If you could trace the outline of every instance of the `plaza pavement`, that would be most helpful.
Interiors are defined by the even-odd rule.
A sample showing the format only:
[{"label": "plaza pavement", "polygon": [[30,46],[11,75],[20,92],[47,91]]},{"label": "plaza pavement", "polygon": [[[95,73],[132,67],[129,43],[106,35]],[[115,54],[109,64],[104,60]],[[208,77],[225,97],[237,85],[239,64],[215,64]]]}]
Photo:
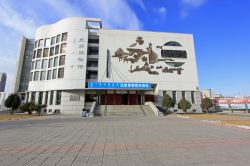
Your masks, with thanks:
[{"label": "plaza pavement", "polygon": [[102,117],[84,119],[75,115],[55,115],[26,120],[0,122],[0,165],[20,166],[24,165],[33,166],[39,165],[49,166],[53,165],[78,166],[76,165],[111,166],[115,165],[122,166],[136,165],[143,166],[164,166],[162,165],[187,166],[191,165],[200,166],[246,166],[250,165],[250,131],[234,127],[228,127],[223,125],[208,123],[195,119],[186,119],[178,118],[173,115],[158,118],[154,117]]}]

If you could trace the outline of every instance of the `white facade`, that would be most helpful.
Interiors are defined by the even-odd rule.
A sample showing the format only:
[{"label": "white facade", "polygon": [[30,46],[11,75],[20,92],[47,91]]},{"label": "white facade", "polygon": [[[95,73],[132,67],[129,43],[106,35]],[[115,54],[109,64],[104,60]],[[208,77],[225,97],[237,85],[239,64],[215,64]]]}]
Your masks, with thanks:
[{"label": "white facade", "polygon": [[[132,64],[132,69],[136,69],[136,66],[142,67],[146,63],[139,59],[137,63],[132,63],[129,61],[125,62],[121,61],[117,58],[111,57],[112,70],[118,70],[117,72],[113,71],[113,77],[107,78],[103,77],[103,81],[112,82],[113,80],[116,82],[122,82],[126,79],[130,82],[149,82],[157,85],[157,90],[190,91],[196,91],[198,87],[197,69],[196,66],[195,55],[193,41],[193,36],[189,34],[162,33],[156,32],[113,30],[101,29],[99,34],[100,38],[100,53],[98,71],[98,81],[102,80],[103,73],[106,72],[106,64],[107,50],[109,50],[112,57],[116,50],[120,48],[126,52],[130,49],[140,49],[146,51],[150,42],[152,45],[152,50],[158,55],[158,59],[162,58],[161,55],[161,48],[159,46],[165,49],[176,50],[183,50],[187,51],[187,58],[170,58],[174,61],[165,61],[171,63],[179,62],[184,64],[179,68],[182,68],[181,74],[177,74],[177,72],[169,73],[163,73],[161,70],[163,69],[156,69],[157,66],[172,68],[178,68],[167,65],[164,61],[159,61],[153,64],[148,64],[154,67],[151,71],[156,71],[160,74],[156,75],[150,74],[144,71],[130,73],[132,72],[129,71]],[[139,36],[145,41],[140,45],[138,44],[134,47],[129,47],[131,44],[136,43],[135,39]],[[172,41],[179,42],[182,46],[181,47],[171,46],[164,46],[165,43],[171,42]],[[123,77],[119,76],[118,72],[119,73],[123,73]],[[145,54],[145,57],[148,57],[148,54]]]},{"label": "white facade", "polygon": [[[34,101],[48,106],[48,112],[51,113],[58,111],[65,113],[80,113],[82,108],[89,107],[90,102],[88,100],[89,96],[98,95],[95,97],[100,98],[99,93],[103,94],[110,93],[110,89],[102,89],[101,92],[96,89],[89,89],[86,85],[89,81],[100,82],[128,82],[132,83],[137,82],[141,83],[145,82],[153,84],[153,91],[142,93],[142,96],[149,94],[155,96],[155,104],[160,105],[163,94],[166,93],[171,96],[175,93],[175,99],[177,103],[184,95],[192,104],[190,111],[200,111],[200,94],[198,84],[197,72],[193,40],[193,36],[189,34],[163,33],[155,32],[114,30],[102,29],[100,19],[76,17],[74,18],[66,18],[54,24],[42,26],[36,32],[35,40],[30,72],[30,79],[26,94],[26,101]],[[17,71],[16,82],[20,82],[20,70]],[[19,57],[23,57],[23,52],[25,52],[25,47],[21,44],[22,48]],[[18,63],[17,69],[22,68],[21,63]],[[130,89],[125,90],[130,94]],[[177,105],[173,110],[178,110]],[[17,90],[19,85],[14,88]]]}]

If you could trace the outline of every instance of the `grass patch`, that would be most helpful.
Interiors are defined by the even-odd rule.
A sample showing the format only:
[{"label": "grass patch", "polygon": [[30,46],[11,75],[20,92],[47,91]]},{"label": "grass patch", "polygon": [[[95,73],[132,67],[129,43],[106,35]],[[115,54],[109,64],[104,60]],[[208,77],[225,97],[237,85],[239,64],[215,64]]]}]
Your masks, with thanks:
[{"label": "grass patch", "polygon": [[13,120],[28,119],[34,117],[33,115],[23,114],[16,114],[12,115],[8,114],[0,114],[0,121],[3,120]]},{"label": "grass patch", "polygon": [[200,119],[223,119],[232,118],[230,119],[235,118],[239,118],[241,117],[237,116],[223,115],[217,114],[191,114],[186,116],[188,116],[188,117]]},{"label": "grass patch", "polygon": [[249,126],[250,126],[250,120],[224,120],[220,122],[223,124],[234,125]]}]

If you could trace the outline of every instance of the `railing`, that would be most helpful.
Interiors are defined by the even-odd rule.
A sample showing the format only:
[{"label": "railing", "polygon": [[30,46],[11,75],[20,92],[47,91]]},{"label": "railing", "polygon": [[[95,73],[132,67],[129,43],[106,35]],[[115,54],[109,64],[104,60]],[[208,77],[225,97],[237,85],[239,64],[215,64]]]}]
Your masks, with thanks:
[{"label": "railing", "polygon": [[92,104],[92,105],[89,112],[89,117],[93,117],[96,109],[97,103],[97,101],[94,101]]},{"label": "railing", "polygon": [[159,117],[157,116],[159,116],[159,111],[156,106],[155,106],[153,102],[145,102],[145,105],[148,105],[155,114],[155,116]]}]

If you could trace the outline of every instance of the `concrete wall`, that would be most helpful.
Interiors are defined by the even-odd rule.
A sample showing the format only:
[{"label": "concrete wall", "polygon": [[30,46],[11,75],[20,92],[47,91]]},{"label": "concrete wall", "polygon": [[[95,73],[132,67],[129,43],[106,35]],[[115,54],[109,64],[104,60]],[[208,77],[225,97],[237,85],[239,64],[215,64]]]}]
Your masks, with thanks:
[{"label": "concrete wall", "polygon": [[[100,29],[100,46],[99,51],[100,55],[99,59],[98,78],[99,81],[103,81],[112,82],[112,81],[123,82],[124,80],[130,82],[148,82],[152,83],[157,84],[157,90],[177,90],[192,91],[197,90],[198,86],[198,81],[196,64],[193,40],[193,36],[190,34],[160,33],[156,32],[134,31],[115,30]],[[169,46],[164,49],[177,50],[185,50],[187,53],[187,58],[171,58],[176,62],[184,62],[184,66],[181,66],[182,70],[181,74],[177,74],[177,72],[169,73],[162,73],[160,68],[158,71],[160,75],[151,75],[144,71],[130,73],[131,65],[133,69],[137,66],[142,67],[144,63],[141,59],[137,63],[125,62],[121,61],[117,58],[111,56],[115,55],[115,51],[120,48],[125,52],[128,52],[128,49],[134,48],[138,49],[147,50],[147,47],[149,47],[149,43],[152,43],[152,47],[153,51],[157,54],[159,59],[161,58],[161,49],[156,46],[161,46],[170,41],[175,41],[180,43],[183,47],[177,47]],[[111,57],[111,74],[110,79],[106,77],[102,78],[106,71],[107,65],[107,50],[109,50]],[[130,47],[131,44],[136,43],[135,39],[139,36],[142,37],[144,41],[143,45],[138,45],[138,44],[134,47]],[[155,71],[157,66],[167,67],[172,68],[162,61],[158,61],[160,62],[154,64],[150,64],[150,66],[153,66]]]}]

